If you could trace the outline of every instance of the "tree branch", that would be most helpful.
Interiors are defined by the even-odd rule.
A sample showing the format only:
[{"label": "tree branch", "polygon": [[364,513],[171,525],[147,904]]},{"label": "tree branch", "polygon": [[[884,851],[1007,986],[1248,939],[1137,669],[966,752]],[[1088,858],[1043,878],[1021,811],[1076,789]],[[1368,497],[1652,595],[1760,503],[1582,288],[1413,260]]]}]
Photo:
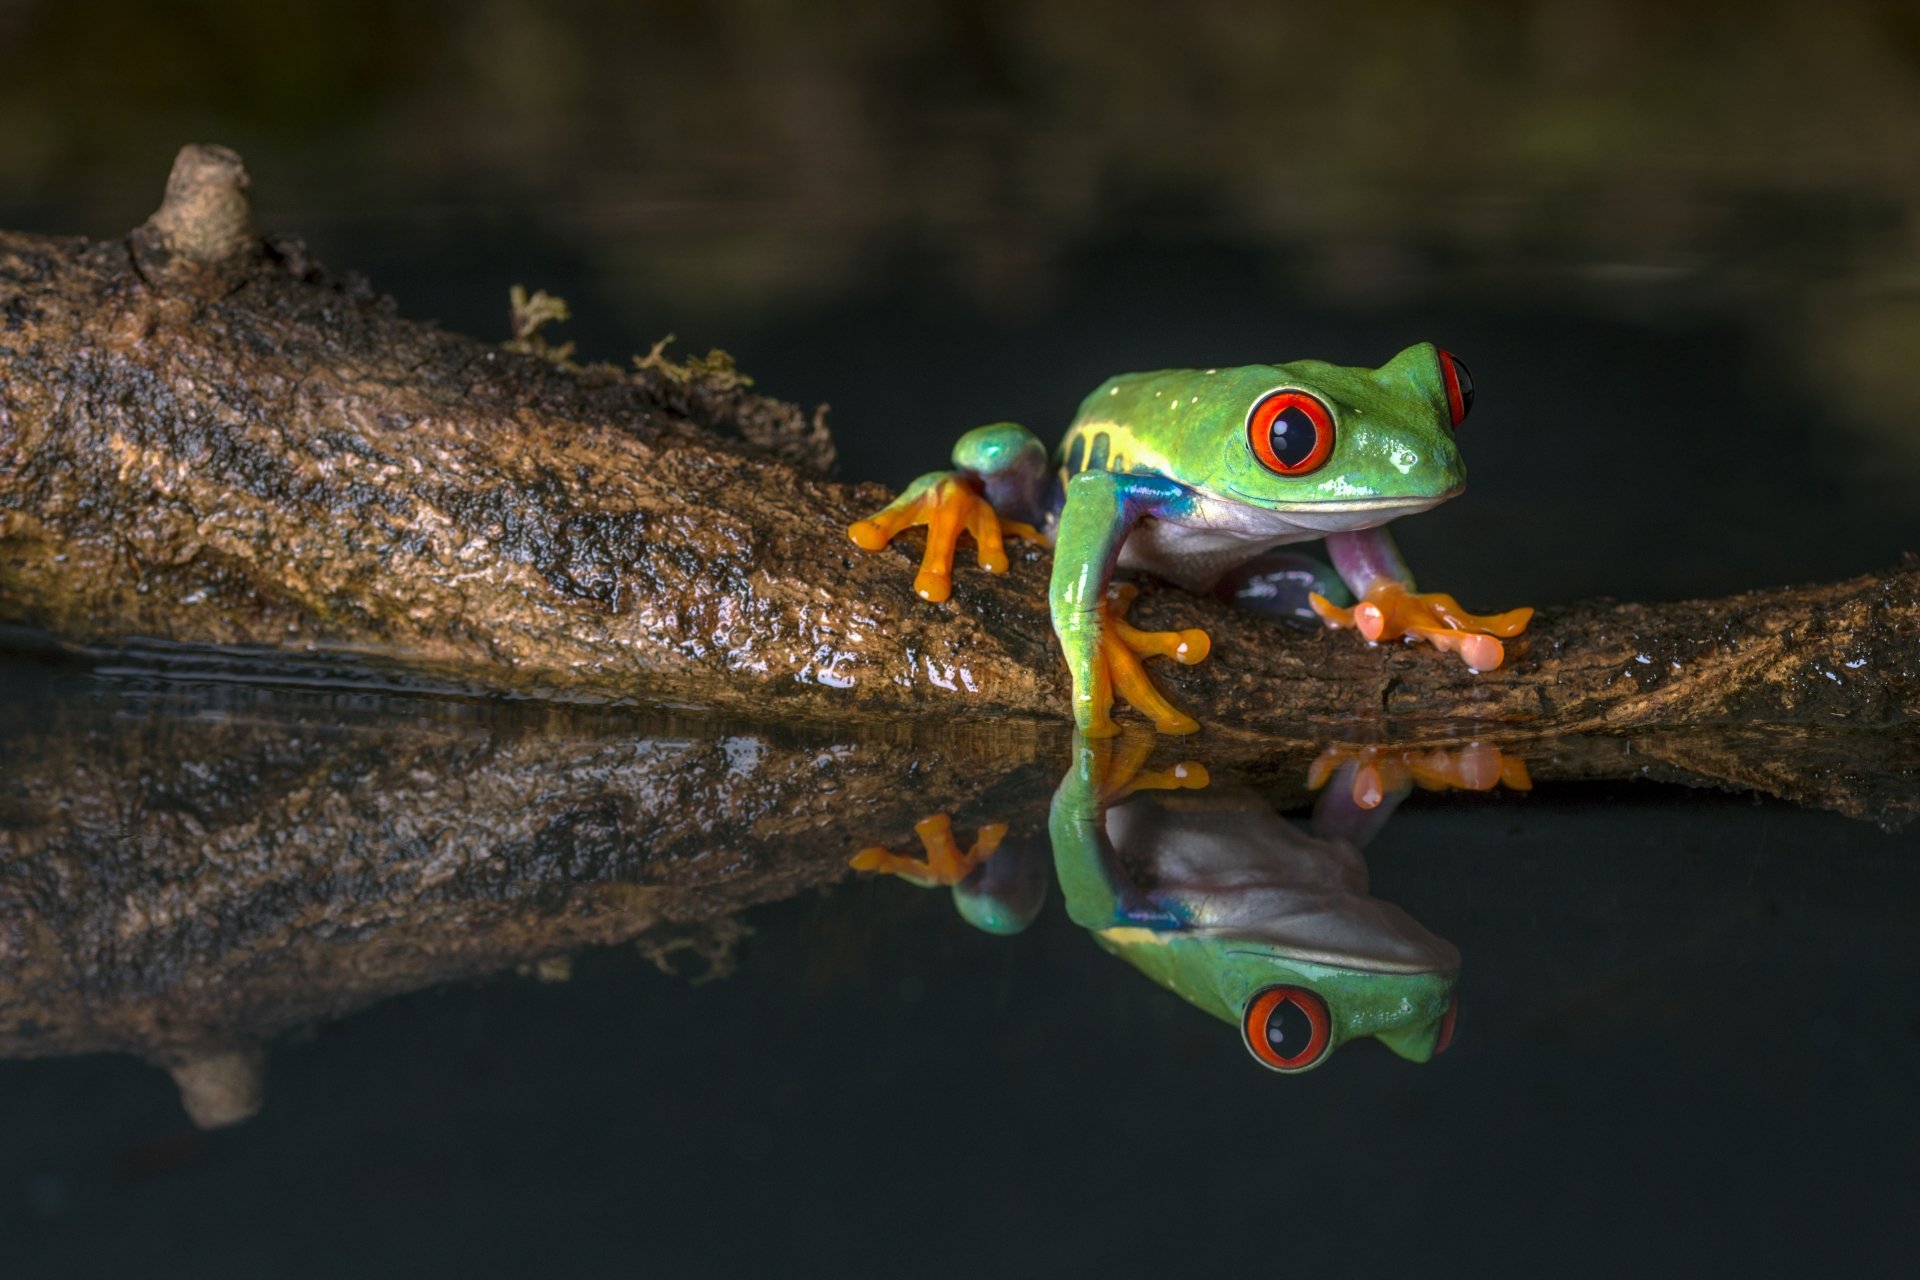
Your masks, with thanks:
[{"label": "tree branch", "polygon": [[[661,367],[582,369],[408,322],[362,284],[330,280],[295,243],[255,239],[239,159],[216,148],[187,148],[155,218],[121,243],[0,235],[0,614],[86,646],[114,646],[136,636],[388,661],[464,687],[590,700],[661,699],[762,716],[894,721],[904,717],[1066,716],[1066,683],[1046,614],[1047,554],[1021,544],[1005,577],[962,569],[951,603],[926,605],[910,589],[917,543],[867,556],[848,544],[844,527],[886,500],[880,487],[833,484],[803,464],[822,450],[818,424],[729,380]],[[1732,724],[1911,725],[1920,706],[1920,567],[1912,564],[1847,582],[1659,606],[1594,601],[1543,611],[1500,671],[1478,676],[1424,647],[1364,648],[1350,635],[1295,633],[1169,589],[1147,589],[1135,617],[1212,633],[1214,657],[1164,676],[1170,694],[1218,736],[1295,741],[1386,732],[1406,741]]]}]

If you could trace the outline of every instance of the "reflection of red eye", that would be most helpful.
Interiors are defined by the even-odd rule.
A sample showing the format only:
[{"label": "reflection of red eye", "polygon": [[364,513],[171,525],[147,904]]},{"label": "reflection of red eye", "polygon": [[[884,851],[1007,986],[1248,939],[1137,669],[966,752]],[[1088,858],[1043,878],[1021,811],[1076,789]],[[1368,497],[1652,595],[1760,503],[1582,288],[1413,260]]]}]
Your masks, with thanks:
[{"label": "reflection of red eye", "polygon": [[1313,396],[1298,390],[1277,390],[1264,395],[1250,410],[1248,422],[1249,442],[1257,458],[1266,468],[1283,475],[1301,475],[1316,469],[1326,461],[1333,448],[1335,432],[1331,413],[1325,404]]},{"label": "reflection of red eye", "polygon": [[1445,350],[1439,350],[1440,365],[1448,401],[1451,425],[1456,428],[1463,422],[1472,407],[1474,396],[1474,386],[1471,374],[1464,362]]},{"label": "reflection of red eye", "polygon": [[1330,1046],[1330,1016],[1325,1002],[1314,992],[1303,987],[1281,986],[1264,989],[1249,1002],[1243,1015],[1243,1037],[1254,1056],[1271,1069],[1284,1072],[1302,1071],[1316,1064]]},{"label": "reflection of red eye", "polygon": [[1457,1013],[1457,996],[1451,999],[1447,1011],[1443,1016],[1432,1052],[1433,1056],[1437,1056],[1445,1052],[1451,1043],[1455,1032]]}]

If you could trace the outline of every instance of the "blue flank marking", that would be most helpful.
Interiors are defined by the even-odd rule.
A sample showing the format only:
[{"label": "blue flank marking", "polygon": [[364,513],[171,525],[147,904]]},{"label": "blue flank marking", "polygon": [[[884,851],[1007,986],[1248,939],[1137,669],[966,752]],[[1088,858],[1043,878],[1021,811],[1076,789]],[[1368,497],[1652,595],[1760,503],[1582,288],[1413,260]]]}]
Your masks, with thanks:
[{"label": "blue flank marking", "polygon": [[1170,493],[1163,497],[1158,504],[1159,512],[1172,516],[1183,516],[1191,513],[1196,504],[1194,491],[1181,484],[1176,492]]},{"label": "blue flank marking", "polygon": [[1137,891],[1128,891],[1119,897],[1117,918],[1128,925],[1146,928],[1155,933],[1183,931],[1190,926],[1191,913],[1179,904],[1165,905]]}]

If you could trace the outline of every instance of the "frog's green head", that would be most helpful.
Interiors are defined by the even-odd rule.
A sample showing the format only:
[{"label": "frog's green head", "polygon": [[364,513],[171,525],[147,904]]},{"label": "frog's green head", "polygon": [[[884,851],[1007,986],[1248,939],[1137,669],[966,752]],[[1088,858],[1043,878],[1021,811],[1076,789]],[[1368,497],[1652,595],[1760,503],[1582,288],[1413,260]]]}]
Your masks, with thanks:
[{"label": "frog's green head", "polygon": [[1150,933],[1142,929],[1109,929],[1097,935],[1103,946],[1195,1005],[1240,1028],[1244,1044],[1259,1062],[1273,1070],[1295,1074],[1320,1065],[1340,1044],[1372,1036],[1403,1058],[1422,1063],[1446,1049],[1454,1028],[1457,953],[1444,943],[1443,967],[1401,971],[1353,968],[1307,960],[1271,943],[1193,932]]},{"label": "frog's green head", "polygon": [[1311,361],[1221,371],[1219,411],[1228,416],[1216,429],[1226,443],[1211,474],[1199,479],[1203,487],[1252,505],[1278,510],[1312,508],[1319,513],[1352,512],[1366,525],[1431,506],[1461,491],[1466,472],[1453,435],[1471,407],[1474,386],[1463,362],[1427,342],[1405,349],[1378,369],[1352,368]]}]

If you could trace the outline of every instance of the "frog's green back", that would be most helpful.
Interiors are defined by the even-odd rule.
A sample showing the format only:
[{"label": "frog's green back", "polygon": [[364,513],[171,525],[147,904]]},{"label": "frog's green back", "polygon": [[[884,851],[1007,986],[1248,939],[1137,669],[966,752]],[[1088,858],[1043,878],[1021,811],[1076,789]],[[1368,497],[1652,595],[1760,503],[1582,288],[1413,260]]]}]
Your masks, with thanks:
[{"label": "frog's green back", "polygon": [[1243,430],[1246,408],[1261,394],[1275,385],[1280,371],[1274,366],[1259,365],[1207,370],[1173,369],[1120,375],[1106,381],[1082,402],[1055,458],[1068,477],[1083,470],[1142,471],[1179,478],[1188,468],[1188,460],[1202,456],[1213,443]]}]

